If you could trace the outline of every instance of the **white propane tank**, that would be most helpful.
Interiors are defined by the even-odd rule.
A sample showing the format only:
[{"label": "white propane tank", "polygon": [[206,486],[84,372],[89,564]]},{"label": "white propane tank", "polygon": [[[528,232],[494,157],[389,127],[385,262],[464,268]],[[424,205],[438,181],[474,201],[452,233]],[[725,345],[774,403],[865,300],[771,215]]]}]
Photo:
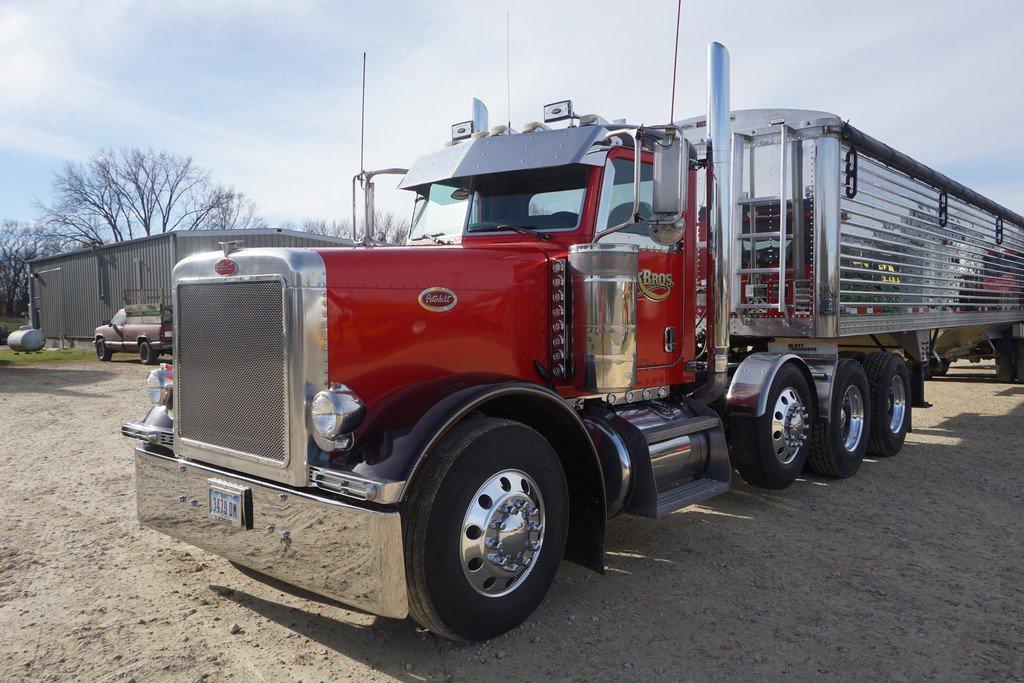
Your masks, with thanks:
[{"label": "white propane tank", "polygon": [[20,352],[32,352],[41,350],[45,344],[45,338],[42,332],[28,326],[23,326],[19,330],[12,333],[8,336],[7,344],[12,350]]}]

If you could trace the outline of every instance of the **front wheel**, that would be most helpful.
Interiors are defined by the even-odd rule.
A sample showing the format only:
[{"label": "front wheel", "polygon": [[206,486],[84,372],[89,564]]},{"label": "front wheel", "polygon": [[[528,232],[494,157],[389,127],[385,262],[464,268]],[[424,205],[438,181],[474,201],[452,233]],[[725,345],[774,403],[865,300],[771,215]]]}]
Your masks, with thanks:
[{"label": "front wheel", "polygon": [[403,509],[405,551],[410,615],[425,628],[448,638],[465,641],[489,640],[519,625],[535,610],[551,585],[564,550],[568,516],[568,496],[565,476],[556,453],[542,435],[525,425],[505,419],[477,417],[456,425],[429,454]]},{"label": "front wheel", "polygon": [[763,488],[784,489],[791,485],[802,470],[807,457],[806,443],[811,425],[810,420],[811,390],[802,372],[791,363],[786,363],[777,373],[769,390],[765,414],[757,417],[737,417],[731,424],[730,453],[732,461],[742,478],[749,484]]},{"label": "front wheel", "polygon": [[140,340],[138,345],[140,362],[147,365],[154,365],[158,363],[159,359],[159,355],[148,340]]}]

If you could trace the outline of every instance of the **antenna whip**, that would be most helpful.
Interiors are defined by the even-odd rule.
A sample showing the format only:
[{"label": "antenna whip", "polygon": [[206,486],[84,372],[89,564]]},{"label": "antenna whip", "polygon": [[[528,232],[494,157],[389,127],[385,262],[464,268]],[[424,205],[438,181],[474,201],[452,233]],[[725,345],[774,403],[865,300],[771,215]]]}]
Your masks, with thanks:
[{"label": "antenna whip", "polygon": [[675,40],[673,60],[671,99],[669,123],[674,123],[674,109],[676,98],[676,91],[677,71],[678,55],[679,35],[681,12],[682,0],[678,0],[677,11],[677,17],[675,31]]}]

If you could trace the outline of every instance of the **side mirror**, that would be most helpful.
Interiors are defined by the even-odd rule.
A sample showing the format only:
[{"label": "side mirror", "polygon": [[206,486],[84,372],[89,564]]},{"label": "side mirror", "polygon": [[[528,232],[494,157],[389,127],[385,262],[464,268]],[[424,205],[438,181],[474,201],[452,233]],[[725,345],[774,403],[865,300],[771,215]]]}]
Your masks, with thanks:
[{"label": "side mirror", "polygon": [[678,131],[670,130],[666,140],[654,145],[653,184],[652,209],[657,218],[668,218],[685,212],[687,198],[688,152],[689,144]]}]

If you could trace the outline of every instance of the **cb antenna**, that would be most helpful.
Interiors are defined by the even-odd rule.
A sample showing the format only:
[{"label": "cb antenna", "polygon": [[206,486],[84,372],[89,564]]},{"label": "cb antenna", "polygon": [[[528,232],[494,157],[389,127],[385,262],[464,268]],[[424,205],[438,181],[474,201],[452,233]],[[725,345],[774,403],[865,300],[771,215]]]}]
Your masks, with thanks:
[{"label": "cb antenna", "polygon": [[511,133],[511,98],[510,94],[511,90],[510,83],[511,79],[510,74],[510,42],[509,38],[510,32],[510,22],[509,18],[510,14],[509,10],[506,10],[506,75],[508,130]]},{"label": "cb antenna", "polygon": [[675,38],[673,58],[671,97],[669,124],[674,123],[674,109],[676,98],[677,67],[678,59],[679,34],[681,14],[682,0],[678,0],[677,7],[677,14],[675,30]]}]

